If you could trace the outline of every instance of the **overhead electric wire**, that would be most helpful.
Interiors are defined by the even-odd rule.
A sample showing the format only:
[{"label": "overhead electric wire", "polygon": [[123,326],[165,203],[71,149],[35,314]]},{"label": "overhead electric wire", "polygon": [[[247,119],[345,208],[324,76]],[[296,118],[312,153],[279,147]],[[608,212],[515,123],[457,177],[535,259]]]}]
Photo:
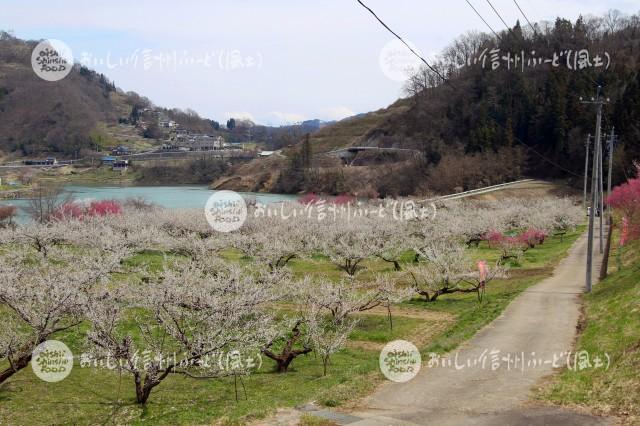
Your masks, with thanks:
[{"label": "overhead electric wire", "polygon": [[471,7],[476,14],[485,24],[498,39],[500,39],[500,37],[497,33],[488,23],[483,17],[477,10],[470,2],[469,0],[465,0],[467,4]]},{"label": "overhead electric wire", "polygon": [[486,0],[489,5],[505,26],[508,31],[511,32],[511,28],[510,27],[502,17],[500,14],[493,5],[490,0]]},{"label": "overhead electric wire", "polygon": [[[369,7],[361,0],[356,0],[359,4],[375,17],[376,20],[388,31],[392,34],[400,41],[422,62],[432,71],[442,79],[444,83],[445,83],[454,89],[458,88],[450,82],[450,81],[429,64],[427,60],[420,55],[406,43],[404,39],[394,31]],[[561,170],[578,177],[582,178],[583,176],[572,171],[562,166],[534,149],[518,138],[517,136],[513,135],[513,139],[548,163]],[[487,117],[503,129],[506,130],[506,127],[496,120],[495,118],[489,116]],[[473,8],[473,6],[466,0],[469,5]],[[478,14],[482,18],[481,15]]]},{"label": "overhead electric wire", "polygon": [[416,52],[414,50],[403,38],[396,33],[379,18],[373,10],[366,5],[360,0],[356,0],[359,4],[371,13],[380,24],[392,34],[400,41],[418,58],[432,71],[437,75],[444,81],[448,80],[443,76],[434,68],[420,55]]},{"label": "overhead electric wire", "polygon": [[535,28],[532,24],[530,20],[528,18],[526,14],[525,14],[517,1],[518,0],[513,0],[518,9],[527,22],[534,32],[535,35],[537,32]]}]

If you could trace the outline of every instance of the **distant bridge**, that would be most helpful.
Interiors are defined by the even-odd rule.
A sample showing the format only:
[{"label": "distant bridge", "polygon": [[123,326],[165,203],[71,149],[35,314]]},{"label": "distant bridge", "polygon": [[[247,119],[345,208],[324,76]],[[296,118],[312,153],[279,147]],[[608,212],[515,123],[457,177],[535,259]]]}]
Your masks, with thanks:
[{"label": "distant bridge", "polygon": [[320,155],[329,155],[340,158],[345,164],[352,164],[358,153],[366,151],[370,151],[384,153],[388,152],[393,153],[406,153],[416,155],[420,154],[419,150],[403,148],[387,148],[364,146],[353,146],[317,154]]}]

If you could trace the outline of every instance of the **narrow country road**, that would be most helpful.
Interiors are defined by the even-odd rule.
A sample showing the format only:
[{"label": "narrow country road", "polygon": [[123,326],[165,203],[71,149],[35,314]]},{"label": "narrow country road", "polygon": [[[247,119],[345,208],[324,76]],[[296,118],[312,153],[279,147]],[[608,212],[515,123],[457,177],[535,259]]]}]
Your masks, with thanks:
[{"label": "narrow country road", "polygon": [[[403,384],[388,382],[363,402],[363,406],[352,414],[351,425],[401,425],[422,424],[445,425],[505,425],[509,424],[572,425],[604,424],[604,419],[553,408],[536,408],[525,405],[532,387],[542,378],[552,373],[554,357],[559,365],[566,365],[565,358],[558,359],[563,352],[571,350],[580,314],[579,294],[583,292],[587,238],[586,233],[571,248],[568,255],[557,267],[553,275],[519,295],[507,308],[502,315],[479,332],[456,352],[446,355],[455,363],[448,367],[427,367],[428,359],[423,359],[423,367],[419,375],[409,382]],[[598,275],[600,261],[597,238],[594,242],[594,278]],[[497,369],[492,370],[493,350],[499,351],[497,358],[511,357],[511,362],[503,360]],[[484,359],[484,369],[480,362]]]}]

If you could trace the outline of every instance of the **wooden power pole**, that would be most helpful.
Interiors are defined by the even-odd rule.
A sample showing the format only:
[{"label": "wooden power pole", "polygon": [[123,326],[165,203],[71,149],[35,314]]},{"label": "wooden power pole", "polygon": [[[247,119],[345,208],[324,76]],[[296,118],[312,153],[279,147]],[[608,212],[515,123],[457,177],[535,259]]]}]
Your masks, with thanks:
[{"label": "wooden power pole", "polygon": [[581,101],[586,104],[592,104],[596,105],[597,116],[596,117],[596,125],[594,141],[594,149],[592,173],[591,200],[591,206],[589,215],[587,256],[586,275],[585,290],[588,294],[592,289],[593,245],[594,229],[595,215],[595,211],[597,207],[598,184],[597,177],[599,166],[599,151],[600,153],[602,112],[603,106],[607,101],[601,99],[600,95],[601,87],[598,85],[596,97],[588,101]]},{"label": "wooden power pole", "polygon": [[588,173],[589,161],[589,151],[591,138],[591,134],[589,134],[585,142],[586,153],[585,154],[585,164],[584,179],[583,202],[583,208],[586,208],[587,204],[587,197],[588,181],[589,171]]}]

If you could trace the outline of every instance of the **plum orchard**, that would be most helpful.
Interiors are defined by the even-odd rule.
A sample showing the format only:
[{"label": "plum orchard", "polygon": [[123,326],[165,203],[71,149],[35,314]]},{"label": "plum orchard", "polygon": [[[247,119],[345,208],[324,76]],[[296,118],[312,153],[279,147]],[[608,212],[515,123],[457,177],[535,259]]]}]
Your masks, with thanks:
[{"label": "plum orchard", "polygon": [[[7,366],[0,374],[0,383],[27,366],[36,345],[84,321],[89,325],[85,338],[94,364],[110,363],[133,379],[138,403],[145,404],[154,388],[171,374],[209,378],[251,373],[249,369],[224,370],[204,360],[223,351],[260,352],[276,362],[276,370],[285,373],[296,357],[314,350],[322,361],[326,372],[330,357],[344,346],[358,319],[353,314],[382,306],[390,311],[393,305],[417,294],[431,301],[452,292],[476,292],[480,296],[491,279],[505,274],[503,265],[479,265],[469,259],[469,247],[487,239],[509,258],[543,241],[546,235],[566,232],[582,221],[582,212],[567,199],[550,198],[539,200],[509,200],[498,202],[448,202],[438,205],[435,216],[398,218],[373,208],[357,215],[318,216],[312,213],[319,200],[304,207],[305,214],[296,214],[301,204],[292,203],[279,206],[280,217],[252,205],[247,223],[238,231],[226,234],[212,231],[201,212],[115,206],[91,212],[65,208],[53,213],[47,223],[20,226],[10,225],[0,228],[0,298],[3,326],[0,330],[0,356]],[[335,264],[343,276],[329,278],[327,270],[299,277],[290,270],[290,260],[323,257]],[[393,264],[393,269],[382,275],[362,274],[368,261],[377,257]],[[134,260],[152,252],[164,259],[158,268]],[[400,258],[408,253],[415,262],[401,265]],[[241,253],[242,259],[229,261],[229,252]],[[152,354],[145,362],[140,362],[140,354]]]}]

